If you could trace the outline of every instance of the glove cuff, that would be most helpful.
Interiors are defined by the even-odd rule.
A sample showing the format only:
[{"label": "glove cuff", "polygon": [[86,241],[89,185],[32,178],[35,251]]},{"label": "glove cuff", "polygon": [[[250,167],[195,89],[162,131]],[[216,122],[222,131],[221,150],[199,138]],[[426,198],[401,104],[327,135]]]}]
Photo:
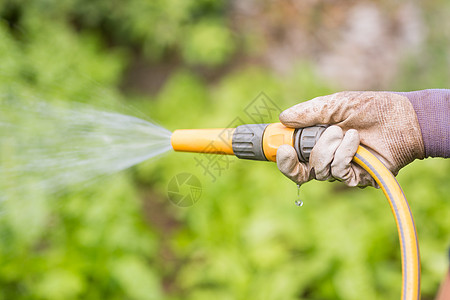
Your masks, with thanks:
[{"label": "glove cuff", "polygon": [[430,90],[425,90],[409,92],[395,92],[395,93],[406,97],[411,103],[416,113],[421,130],[425,151],[425,157],[441,157],[450,158],[450,90],[438,89],[428,89]]}]

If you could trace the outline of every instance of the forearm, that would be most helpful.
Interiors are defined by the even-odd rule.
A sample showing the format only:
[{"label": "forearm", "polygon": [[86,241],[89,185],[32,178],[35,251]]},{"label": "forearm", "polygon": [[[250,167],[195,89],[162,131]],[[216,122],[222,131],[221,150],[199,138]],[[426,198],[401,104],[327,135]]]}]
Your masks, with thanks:
[{"label": "forearm", "polygon": [[425,157],[450,157],[450,90],[446,89],[428,89],[430,90],[425,90],[409,92],[395,92],[408,98],[413,106],[416,113],[421,130],[425,149]]}]

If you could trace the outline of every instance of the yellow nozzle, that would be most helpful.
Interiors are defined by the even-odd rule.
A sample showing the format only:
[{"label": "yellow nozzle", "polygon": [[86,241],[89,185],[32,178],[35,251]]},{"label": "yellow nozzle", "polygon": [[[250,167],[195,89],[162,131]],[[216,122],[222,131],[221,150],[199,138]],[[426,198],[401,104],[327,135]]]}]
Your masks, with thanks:
[{"label": "yellow nozzle", "polygon": [[233,155],[232,142],[233,134],[235,130],[234,128],[221,128],[219,129],[188,129],[176,130],[172,133],[171,140],[171,145],[175,151],[203,153],[220,154],[226,154]]},{"label": "yellow nozzle", "polygon": [[293,146],[294,144],[294,133],[295,129],[287,127],[280,123],[272,123],[267,126],[264,132],[263,139],[262,138],[263,145],[263,149],[265,157],[270,161],[276,162],[276,156],[277,150],[281,145],[286,144]]}]

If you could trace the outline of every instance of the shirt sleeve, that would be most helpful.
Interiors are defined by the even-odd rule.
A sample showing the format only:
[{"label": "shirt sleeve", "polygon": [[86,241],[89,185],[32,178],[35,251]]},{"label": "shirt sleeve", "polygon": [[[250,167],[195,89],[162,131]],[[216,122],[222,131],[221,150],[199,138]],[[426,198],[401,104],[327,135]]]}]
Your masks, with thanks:
[{"label": "shirt sleeve", "polygon": [[411,103],[416,113],[421,130],[425,149],[425,157],[442,157],[446,158],[450,157],[450,90],[446,89],[430,89],[426,90],[409,92],[396,92],[396,93],[407,97]]}]

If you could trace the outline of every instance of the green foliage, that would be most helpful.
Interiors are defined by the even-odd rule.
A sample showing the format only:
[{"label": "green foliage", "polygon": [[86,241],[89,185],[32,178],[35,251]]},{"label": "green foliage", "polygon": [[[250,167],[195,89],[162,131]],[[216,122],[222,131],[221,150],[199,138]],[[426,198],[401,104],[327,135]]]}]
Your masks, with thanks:
[{"label": "green foliage", "polygon": [[[171,153],[159,159],[140,164],[129,171],[94,182],[90,186],[64,191],[57,195],[44,195],[27,187],[27,182],[17,183],[19,189],[1,204],[0,225],[0,299],[313,299],[399,299],[401,280],[400,255],[394,220],[382,193],[374,189],[348,189],[337,183],[311,182],[301,188],[301,196],[306,205],[299,209],[293,204],[297,191],[294,184],[279,174],[275,164],[229,159],[229,166],[214,180],[198,166],[199,155]],[[262,67],[240,67],[211,84],[190,69],[190,65],[219,66],[230,61],[237,47],[231,30],[225,26],[225,2],[205,0],[127,1],[48,0],[44,1],[8,1],[0,3],[0,92],[2,101],[19,97],[52,101],[80,101],[120,110],[125,98],[117,88],[132,53],[137,49],[153,61],[160,61],[172,53],[178,54],[185,65],[172,73],[156,95],[127,97],[135,107],[170,129],[226,126],[237,118],[251,122],[244,109],[263,91],[282,109],[316,96],[334,92],[315,76],[308,63],[297,64],[291,74],[277,75]],[[444,160],[426,160],[414,163],[400,172],[398,178],[410,201],[420,237],[423,275],[423,299],[431,299],[447,267],[446,254],[450,231],[450,210],[448,205],[450,164]],[[165,192],[171,178],[182,171],[197,175],[203,186],[201,201],[189,208],[180,208],[169,203]],[[426,76],[431,84],[445,80],[431,71]],[[401,88],[414,89],[413,83],[400,81]],[[0,144],[0,154],[7,158],[8,152]],[[408,71],[400,78],[414,78]],[[269,121],[278,121],[275,113]]]},{"label": "green foliage", "polygon": [[[161,59],[167,51],[175,52],[180,51],[188,63],[211,65],[221,64],[227,61],[234,49],[234,41],[228,28],[220,25],[224,23],[224,1],[196,0],[154,0],[150,1],[136,0],[127,1],[109,0],[67,0],[63,1],[55,0],[35,0],[31,1],[8,1],[0,6],[7,15],[27,16],[24,20],[20,19],[14,26],[21,33],[33,28],[33,24],[27,24],[28,20],[35,19],[46,19],[57,20],[74,25],[78,28],[90,32],[101,33],[104,38],[103,42],[112,44],[116,47],[134,47],[153,60]],[[46,23],[51,26],[53,22]],[[54,38],[50,34],[49,39]]]},{"label": "green foliage", "polygon": [[185,60],[189,63],[193,64],[220,65],[228,59],[233,51],[233,42],[230,31],[221,24],[216,24],[215,22],[207,21],[200,22],[192,26],[187,33],[188,34],[182,48],[182,53]]}]

